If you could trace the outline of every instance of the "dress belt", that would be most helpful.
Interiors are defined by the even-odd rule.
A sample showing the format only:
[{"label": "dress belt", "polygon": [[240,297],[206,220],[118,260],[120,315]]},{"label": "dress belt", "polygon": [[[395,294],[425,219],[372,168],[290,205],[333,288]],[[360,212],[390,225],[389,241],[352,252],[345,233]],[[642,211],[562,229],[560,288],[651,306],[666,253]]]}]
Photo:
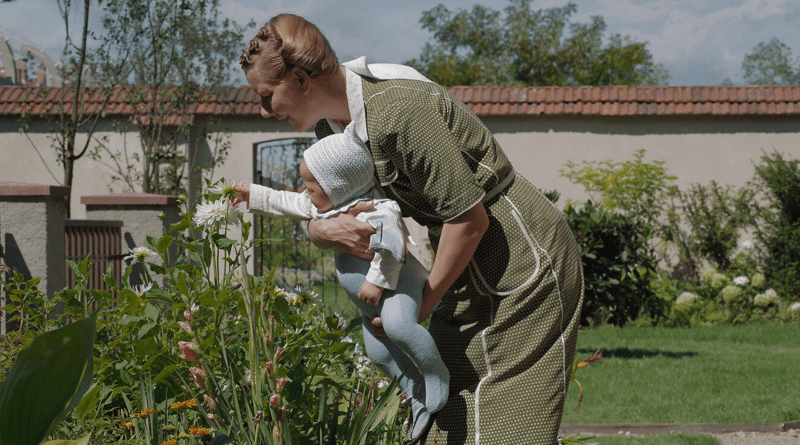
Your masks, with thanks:
[{"label": "dress belt", "polygon": [[496,196],[500,193],[507,187],[511,184],[515,178],[516,174],[515,175],[515,170],[512,170],[504,180],[499,184],[491,190],[487,192],[482,200],[483,204],[487,202]]}]

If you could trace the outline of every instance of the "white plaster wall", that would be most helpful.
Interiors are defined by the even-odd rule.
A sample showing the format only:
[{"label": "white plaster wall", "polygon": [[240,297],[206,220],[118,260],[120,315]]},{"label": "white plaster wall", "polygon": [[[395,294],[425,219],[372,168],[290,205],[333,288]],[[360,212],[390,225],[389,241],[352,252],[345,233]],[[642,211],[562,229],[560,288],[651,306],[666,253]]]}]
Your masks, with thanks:
[{"label": "white plaster wall", "polygon": [[[558,190],[561,194],[560,207],[570,200],[585,200],[588,196],[581,185],[573,184],[559,173],[568,161],[629,160],[638,149],[646,149],[645,161],[663,160],[670,174],[678,176],[677,185],[684,186],[693,183],[708,184],[711,180],[740,187],[753,178],[753,164],[758,163],[763,150],[770,152],[774,149],[794,159],[800,159],[800,116],[780,117],[693,116],[599,117],[571,116],[513,116],[509,117],[488,117],[483,119],[519,172],[542,190]],[[18,132],[16,118],[0,117],[0,180],[61,186],[64,171],[57,165],[46,129],[43,124],[34,124],[28,132],[30,138]],[[253,144],[267,140],[314,136],[312,132],[297,132],[287,123],[255,116],[223,116],[214,125],[200,120],[212,133],[230,130],[230,152],[224,164],[215,167],[210,177],[213,182],[222,177],[233,180],[253,181]],[[77,162],[72,203],[72,218],[85,218],[85,209],[80,203],[80,196],[126,191],[110,180],[110,169],[104,164],[85,157]],[[127,147],[131,150],[139,149],[137,132],[133,131],[120,136],[107,122],[97,134],[113,147]],[[197,162],[208,163],[214,149],[213,143],[199,143],[196,148]],[[424,231],[412,225],[412,234],[423,246],[426,242]],[[426,254],[416,252],[420,258],[429,258]]]}]

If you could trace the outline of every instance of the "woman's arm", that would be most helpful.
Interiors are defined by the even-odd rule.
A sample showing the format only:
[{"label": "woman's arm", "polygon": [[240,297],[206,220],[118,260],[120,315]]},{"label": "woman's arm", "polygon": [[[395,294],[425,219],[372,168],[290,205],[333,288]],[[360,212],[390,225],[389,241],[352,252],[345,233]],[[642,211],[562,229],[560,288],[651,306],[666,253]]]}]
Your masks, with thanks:
[{"label": "woman's arm", "polygon": [[314,219],[309,221],[308,229],[311,240],[317,247],[326,248],[334,247],[344,252],[350,253],[359,257],[370,260],[374,257],[374,252],[368,250],[371,235],[377,232],[370,224],[356,219],[355,215],[372,207],[372,202],[366,201],[357,204],[346,212],[326,219]]},{"label": "woman's arm", "polygon": [[419,318],[419,323],[428,318],[445,293],[466,268],[470,261],[479,243],[489,226],[489,219],[483,204],[479,202],[469,210],[455,218],[444,223],[442,230],[434,263],[428,280],[424,289]]},{"label": "woman's arm", "polygon": [[[420,323],[429,317],[444,294],[466,268],[489,225],[489,220],[483,203],[480,202],[464,213],[444,223],[433,267],[424,288],[418,321]],[[387,336],[383,330],[381,317],[376,317],[371,320],[371,326],[375,334],[379,336]]]}]

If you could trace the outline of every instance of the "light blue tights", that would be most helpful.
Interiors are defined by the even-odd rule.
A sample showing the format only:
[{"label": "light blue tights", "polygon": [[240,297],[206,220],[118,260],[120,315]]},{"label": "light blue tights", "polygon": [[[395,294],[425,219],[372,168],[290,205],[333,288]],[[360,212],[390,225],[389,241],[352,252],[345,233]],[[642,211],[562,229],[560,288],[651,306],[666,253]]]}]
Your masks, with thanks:
[{"label": "light blue tights", "polygon": [[[336,251],[336,269],[341,285],[363,314],[363,334],[368,357],[393,379],[405,373],[399,385],[412,400],[412,411],[414,423],[412,437],[421,433],[427,425],[430,415],[442,408],[447,401],[449,392],[449,373],[429,332],[417,322],[423,290],[428,275],[426,270],[415,257],[409,254],[400,274],[397,290],[384,290],[380,303],[376,307],[357,299],[357,294],[369,268],[370,262],[352,255]],[[374,336],[368,319],[380,315],[387,337]]]}]

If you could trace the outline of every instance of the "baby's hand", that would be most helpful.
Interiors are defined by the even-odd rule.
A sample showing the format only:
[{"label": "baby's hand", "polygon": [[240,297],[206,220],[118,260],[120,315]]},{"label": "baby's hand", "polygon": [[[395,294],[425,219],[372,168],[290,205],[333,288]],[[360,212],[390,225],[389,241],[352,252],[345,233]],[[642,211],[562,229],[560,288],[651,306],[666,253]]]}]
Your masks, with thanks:
[{"label": "baby's hand", "polygon": [[234,188],[236,195],[232,201],[232,205],[236,205],[240,203],[245,202],[249,209],[250,191],[250,183],[237,183]]},{"label": "baby's hand", "polygon": [[361,286],[358,295],[359,300],[363,301],[371,305],[378,305],[384,289],[367,281],[365,281]]}]

